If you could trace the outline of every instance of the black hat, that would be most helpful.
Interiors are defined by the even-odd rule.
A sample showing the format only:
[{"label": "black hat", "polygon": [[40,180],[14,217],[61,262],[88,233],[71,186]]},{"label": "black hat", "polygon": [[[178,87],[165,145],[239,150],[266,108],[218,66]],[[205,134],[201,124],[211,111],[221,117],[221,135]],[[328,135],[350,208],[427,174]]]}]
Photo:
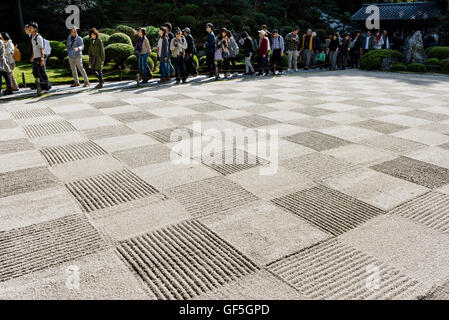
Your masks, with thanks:
[{"label": "black hat", "polygon": [[270,33],[275,34],[273,33],[278,33],[280,32],[276,29],[275,29]]}]

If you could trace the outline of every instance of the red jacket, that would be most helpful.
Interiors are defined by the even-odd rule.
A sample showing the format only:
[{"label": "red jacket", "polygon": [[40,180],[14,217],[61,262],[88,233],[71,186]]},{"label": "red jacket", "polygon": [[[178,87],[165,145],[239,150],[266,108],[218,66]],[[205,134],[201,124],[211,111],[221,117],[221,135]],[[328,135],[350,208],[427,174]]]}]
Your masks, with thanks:
[{"label": "red jacket", "polygon": [[258,50],[258,55],[261,56],[265,55],[268,56],[268,41],[269,41],[267,37],[265,37],[261,39]]}]

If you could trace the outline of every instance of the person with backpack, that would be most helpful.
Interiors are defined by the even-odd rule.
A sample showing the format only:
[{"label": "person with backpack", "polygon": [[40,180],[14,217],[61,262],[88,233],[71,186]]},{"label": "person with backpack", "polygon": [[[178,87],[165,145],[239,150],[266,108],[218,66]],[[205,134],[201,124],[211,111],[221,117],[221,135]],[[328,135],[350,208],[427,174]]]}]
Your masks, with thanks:
[{"label": "person with backpack", "polygon": [[74,82],[70,87],[76,87],[80,86],[78,75],[78,70],[84,78],[84,83],[83,87],[89,87],[90,85],[87,74],[84,68],[82,60],[82,52],[84,49],[84,44],[83,39],[79,36],[75,27],[73,27],[69,36],[67,40],[67,50],[69,63],[74,80]]},{"label": "person with backpack", "polygon": [[273,74],[276,74],[276,69],[278,69],[277,71],[282,74],[282,67],[284,52],[284,39],[279,33],[277,29],[274,29],[272,33],[273,37],[272,38],[272,44],[271,46],[272,50],[272,54],[271,65]]},{"label": "person with backpack", "polygon": [[196,66],[194,62],[194,57],[196,53],[196,50],[194,38],[192,37],[190,28],[187,27],[183,29],[183,34],[186,39],[187,43],[187,48],[185,51],[185,62],[188,73],[192,76],[195,77],[199,74],[198,73]]},{"label": "person with backpack", "polygon": [[217,65],[215,74],[216,80],[219,80],[221,71],[224,71],[225,78],[229,77],[228,76],[229,66],[229,59],[230,55],[228,33],[226,28],[221,28],[220,36],[216,38],[215,60],[217,63]]},{"label": "person with backpack", "polygon": [[287,58],[288,62],[288,72],[293,71],[291,70],[298,71],[297,66],[298,51],[299,45],[300,42],[298,32],[299,34],[299,27],[295,26],[292,32],[288,33],[285,38],[286,47],[288,52]]},{"label": "person with backpack", "polygon": [[150,44],[148,39],[146,36],[146,28],[138,28],[138,38],[136,42],[135,50],[134,52],[138,59],[138,68],[142,79],[141,83],[147,83],[151,77],[151,72],[149,69],[147,62],[149,55],[151,52]]},{"label": "person with backpack", "polygon": [[251,62],[252,57],[257,50],[255,49],[253,45],[253,41],[249,35],[246,31],[244,31],[241,36],[240,43],[243,46],[244,50],[245,70],[244,76],[245,75],[253,75],[255,72]]},{"label": "person with backpack", "polygon": [[175,36],[170,43],[170,49],[172,57],[174,63],[176,79],[176,84],[179,84],[182,79],[182,83],[186,83],[188,75],[185,63],[185,51],[188,47],[187,42],[185,38],[182,34],[181,28],[175,28]]},{"label": "person with backpack", "polygon": [[226,32],[228,33],[229,47],[229,61],[231,73],[235,71],[237,66],[236,65],[236,58],[239,52],[239,48],[237,43],[231,31],[229,30]]},{"label": "person with backpack", "polygon": [[105,58],[105,52],[104,45],[102,41],[96,28],[89,29],[90,42],[88,51],[89,59],[89,68],[93,70],[98,78],[99,84],[94,88],[99,89],[103,88],[104,81],[102,69],[103,69]]},{"label": "person with backpack", "polygon": [[[5,47],[6,53],[6,61],[9,66],[11,70],[9,74],[8,74],[11,81],[11,86],[13,91],[19,91],[19,88],[16,80],[14,76],[14,70],[16,66],[16,62],[20,62],[21,57],[20,52],[16,46],[15,47],[8,33],[4,32],[3,31],[0,35],[0,40],[2,40]],[[17,59],[18,61],[15,60]]]},{"label": "person with backpack", "polygon": [[[30,59],[32,63],[33,74],[36,80],[38,80],[40,83],[41,90],[46,91],[50,91],[51,87],[46,71],[46,67],[45,52],[49,52],[48,48],[49,46],[48,42],[38,33],[38,24],[34,22],[30,24],[30,29],[32,37],[32,55]],[[44,46],[47,48],[44,51]]]}]

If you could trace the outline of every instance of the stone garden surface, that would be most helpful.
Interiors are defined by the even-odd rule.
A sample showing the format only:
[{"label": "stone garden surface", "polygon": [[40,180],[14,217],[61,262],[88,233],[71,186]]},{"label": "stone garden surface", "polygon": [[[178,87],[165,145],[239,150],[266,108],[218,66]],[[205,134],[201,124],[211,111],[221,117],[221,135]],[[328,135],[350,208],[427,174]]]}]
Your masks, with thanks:
[{"label": "stone garden surface", "polygon": [[[51,96],[0,101],[0,299],[7,299],[304,299],[449,299],[449,78],[444,76],[351,71],[344,71],[222,81],[207,81],[201,78],[185,85],[154,85],[138,88],[131,82],[108,84],[102,92],[92,89],[68,95],[60,88]],[[193,134],[193,121],[200,121],[204,128],[229,129],[242,128],[279,129],[279,168],[274,175],[260,176],[260,167],[269,165],[266,158],[251,164],[213,166],[196,159],[193,163],[178,165],[170,160],[171,147],[170,134],[175,128],[184,128]],[[79,277],[79,286],[69,286],[75,280]]]}]

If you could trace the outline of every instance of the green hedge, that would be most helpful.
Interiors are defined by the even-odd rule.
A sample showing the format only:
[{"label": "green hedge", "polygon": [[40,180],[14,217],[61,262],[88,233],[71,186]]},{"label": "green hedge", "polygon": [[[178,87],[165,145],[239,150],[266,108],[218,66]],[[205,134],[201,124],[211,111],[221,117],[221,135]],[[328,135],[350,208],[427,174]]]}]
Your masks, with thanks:
[{"label": "green hedge", "polygon": [[441,60],[440,59],[440,64],[439,62],[440,68],[441,70],[446,73],[449,73],[449,58]]},{"label": "green hedge", "polygon": [[428,58],[436,58],[439,60],[441,60],[449,58],[449,47],[441,47],[435,46],[437,47],[432,47],[428,49],[427,54]]},{"label": "green hedge", "polygon": [[199,65],[202,66],[206,66],[207,61],[207,57],[205,56],[201,56],[203,57],[200,57],[199,61]]},{"label": "green hedge", "polygon": [[371,70],[381,70],[381,66],[383,58],[396,58],[399,60],[403,60],[403,54],[399,51],[388,49],[380,49],[376,50],[373,50],[363,55],[361,58],[360,64],[362,69]]},{"label": "green hedge", "polygon": [[402,71],[406,71],[406,65],[405,67],[404,63],[397,63],[392,66],[391,71],[397,71],[395,72]]},{"label": "green hedge", "polygon": [[410,72],[421,72],[419,73],[425,72],[427,71],[427,67],[424,64],[420,63],[411,63],[406,66],[406,70]]},{"label": "green hedge", "polygon": [[134,51],[134,47],[132,45],[121,43],[114,43],[109,45],[105,47],[106,59],[108,61],[113,61],[119,66],[123,66],[128,57],[132,55]]},{"label": "green hedge", "polygon": [[[131,70],[137,70],[138,68],[138,60],[137,56],[133,54],[128,57],[125,62],[125,67]],[[150,71],[154,71],[155,67],[155,64],[152,58],[148,56],[147,63],[150,67]]]},{"label": "green hedge", "polygon": [[112,35],[113,34],[118,32],[118,31],[112,28],[103,28],[99,30],[100,34]]},{"label": "green hedge", "polygon": [[136,43],[137,37],[138,39],[138,34],[136,30],[132,27],[124,25],[119,25],[115,28],[119,33],[123,33],[129,36],[133,43]]},{"label": "green hedge", "polygon": [[66,43],[61,41],[55,41],[51,40],[53,41],[49,41],[52,49],[52,56],[59,58],[60,60],[64,59],[65,56],[67,56],[67,50]]},{"label": "green hedge", "polygon": [[149,56],[153,61],[155,65],[157,61],[157,52],[151,52]]},{"label": "green hedge", "polygon": [[121,43],[131,45],[133,45],[131,38],[126,34],[124,33],[118,32],[120,33],[116,33],[110,36],[108,43],[108,44]]},{"label": "green hedge", "polygon": [[429,58],[423,63],[426,65],[427,69],[431,70],[438,69],[439,67],[439,60],[436,58]]},{"label": "green hedge", "polygon": [[199,66],[199,61],[197,56],[195,54],[193,57],[193,61],[195,65],[195,66],[198,70]]},{"label": "green hedge", "polygon": [[48,58],[47,62],[47,66],[51,68],[53,68],[60,67],[61,61],[57,56],[52,56]]}]

